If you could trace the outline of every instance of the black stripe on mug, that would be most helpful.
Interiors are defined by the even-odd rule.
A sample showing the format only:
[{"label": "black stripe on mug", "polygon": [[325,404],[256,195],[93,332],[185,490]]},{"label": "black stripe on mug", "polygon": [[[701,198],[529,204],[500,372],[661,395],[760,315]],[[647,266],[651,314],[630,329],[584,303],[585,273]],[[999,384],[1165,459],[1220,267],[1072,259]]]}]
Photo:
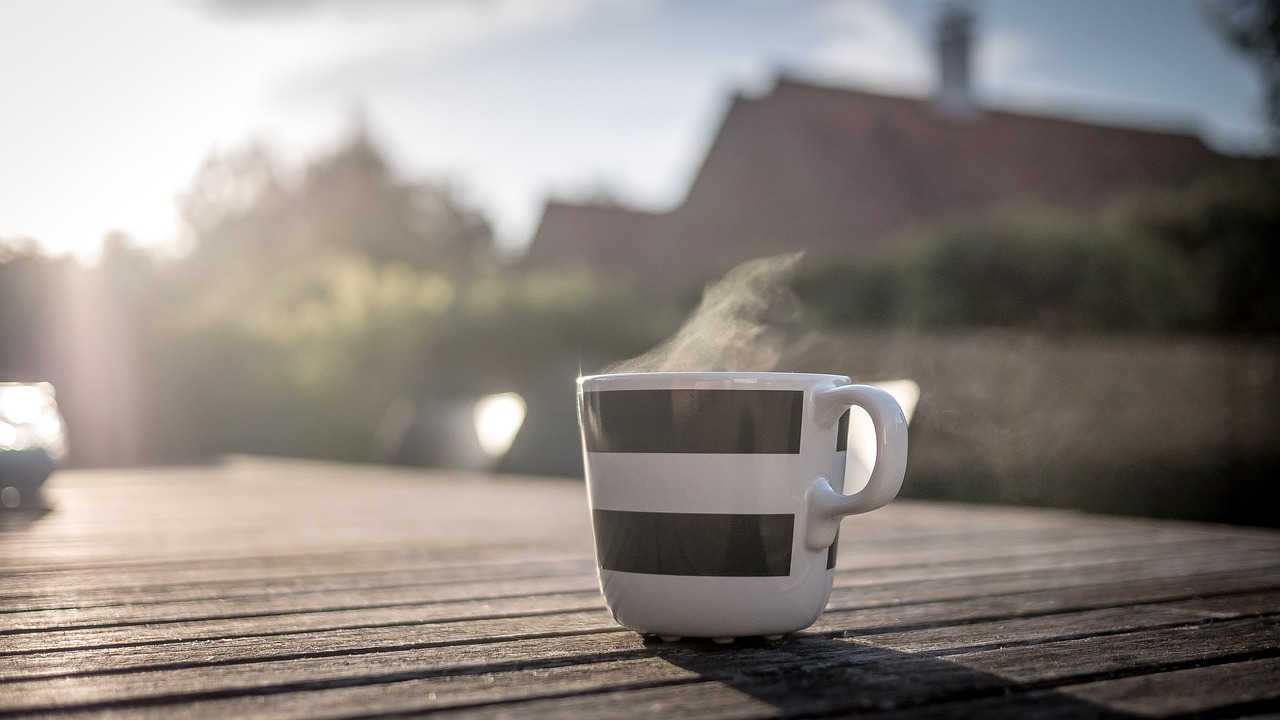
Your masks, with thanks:
[{"label": "black stripe on mug", "polygon": [[582,407],[584,441],[589,452],[656,453],[799,454],[803,412],[803,390],[663,389],[659,390],[619,390],[583,392]]},{"label": "black stripe on mug", "polygon": [[790,572],[794,514],[728,514],[643,512],[594,509],[593,516],[598,561],[601,568],[614,571],[663,575],[756,577],[765,576],[788,576]]}]

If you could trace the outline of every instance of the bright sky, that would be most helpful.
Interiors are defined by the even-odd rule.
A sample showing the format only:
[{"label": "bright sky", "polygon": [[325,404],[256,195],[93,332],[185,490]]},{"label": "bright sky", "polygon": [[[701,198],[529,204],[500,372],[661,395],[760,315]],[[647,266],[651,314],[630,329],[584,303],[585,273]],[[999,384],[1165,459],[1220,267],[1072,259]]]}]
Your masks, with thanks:
[{"label": "bright sky", "polygon": [[[665,209],[680,200],[734,90],[765,90],[780,69],[802,77],[911,94],[926,93],[933,83],[932,28],[942,0],[110,0],[0,0],[0,238],[34,237],[50,250],[90,257],[106,232],[120,229],[149,246],[171,245],[181,230],[173,202],[209,153],[263,140],[298,164],[338,145],[359,109],[398,173],[407,179],[448,180],[491,217],[504,245],[516,249],[528,241],[547,197],[579,198],[603,190],[642,207]],[[973,0],[978,19],[977,90],[990,104],[1194,129],[1221,150],[1255,151],[1263,145],[1261,89],[1253,68],[1218,37],[1197,0]]]}]

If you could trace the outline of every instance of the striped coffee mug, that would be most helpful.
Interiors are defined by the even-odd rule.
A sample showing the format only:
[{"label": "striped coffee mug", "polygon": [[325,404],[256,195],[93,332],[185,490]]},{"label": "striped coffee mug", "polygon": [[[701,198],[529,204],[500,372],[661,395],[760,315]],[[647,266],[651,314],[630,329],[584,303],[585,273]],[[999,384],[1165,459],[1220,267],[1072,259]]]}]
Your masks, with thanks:
[{"label": "striped coffee mug", "polygon": [[[766,372],[664,372],[597,375],[578,379],[579,416],[600,586],[614,618],[625,628],[670,639],[693,635],[727,643],[738,636],[778,636],[810,626],[826,607],[833,583],[837,533],[842,516],[875,510],[893,499],[902,483],[907,455],[907,423],[900,406],[887,392],[834,375]],[[866,409],[875,427],[877,456],[866,488],[848,497],[842,493],[850,405]]]}]

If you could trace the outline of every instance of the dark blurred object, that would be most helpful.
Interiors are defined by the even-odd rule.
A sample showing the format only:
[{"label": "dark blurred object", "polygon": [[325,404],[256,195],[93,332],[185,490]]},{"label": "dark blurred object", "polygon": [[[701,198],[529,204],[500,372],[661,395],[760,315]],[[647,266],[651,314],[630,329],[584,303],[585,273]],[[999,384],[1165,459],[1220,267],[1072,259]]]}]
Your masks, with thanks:
[{"label": "dark blurred object", "polygon": [[505,392],[478,397],[431,400],[416,404],[401,396],[390,403],[375,432],[373,458],[379,462],[483,471],[499,471],[524,421],[527,410],[525,400],[517,393]]},{"label": "dark blurred object", "polygon": [[58,410],[53,386],[48,383],[0,383],[0,507],[11,509],[31,505],[38,502],[38,489],[52,473],[66,452],[66,432],[64,420]]}]

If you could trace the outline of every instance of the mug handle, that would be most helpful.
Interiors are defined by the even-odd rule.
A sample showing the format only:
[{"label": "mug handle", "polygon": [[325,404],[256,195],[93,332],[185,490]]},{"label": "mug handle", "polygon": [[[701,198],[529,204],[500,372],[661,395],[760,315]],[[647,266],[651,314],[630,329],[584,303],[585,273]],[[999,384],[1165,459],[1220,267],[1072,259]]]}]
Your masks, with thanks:
[{"label": "mug handle", "polygon": [[819,477],[812,482],[808,498],[808,525],[806,544],[812,550],[821,550],[834,544],[841,519],[847,515],[863,513],[882,507],[897,495],[905,474],[907,455],[907,421],[901,408],[892,395],[881,389],[866,385],[845,385],[815,392],[815,421],[823,427],[832,427],[848,408],[855,405],[865,410],[871,418],[876,437],[876,456],[869,480],[863,489],[852,495],[844,495],[833,488],[827,478]]}]

